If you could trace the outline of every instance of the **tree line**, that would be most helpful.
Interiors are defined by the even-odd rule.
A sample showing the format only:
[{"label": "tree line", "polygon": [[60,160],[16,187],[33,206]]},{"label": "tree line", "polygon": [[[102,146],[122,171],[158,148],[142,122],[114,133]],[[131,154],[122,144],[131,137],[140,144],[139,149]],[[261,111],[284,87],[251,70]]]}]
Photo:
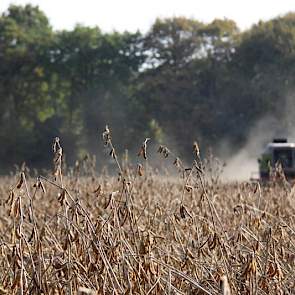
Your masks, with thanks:
[{"label": "tree line", "polygon": [[110,126],[118,152],[123,153],[125,149],[136,151],[145,137],[151,137],[154,143],[171,144],[183,158],[190,153],[192,142],[197,139],[201,147],[217,149],[220,142],[227,141],[234,148],[239,148],[246,140],[249,132],[260,118],[270,116],[277,122],[281,129],[288,128],[294,123],[292,116],[286,116],[295,83],[295,14],[291,13],[265,22],[260,22],[247,31],[240,31],[235,22],[227,19],[217,19],[208,24],[194,19],[179,17],[156,20],[147,33],[135,32],[103,32],[97,27],[77,26],[72,30],[54,31],[46,15],[37,7],[29,5],[23,6],[12,5],[0,16],[0,170],[4,171],[14,164],[24,161],[35,167],[48,167],[51,162],[50,146],[54,137],[59,136],[66,151],[67,161],[72,164],[76,158],[82,157],[87,153],[96,153],[99,160],[103,156],[100,135],[106,124]]}]

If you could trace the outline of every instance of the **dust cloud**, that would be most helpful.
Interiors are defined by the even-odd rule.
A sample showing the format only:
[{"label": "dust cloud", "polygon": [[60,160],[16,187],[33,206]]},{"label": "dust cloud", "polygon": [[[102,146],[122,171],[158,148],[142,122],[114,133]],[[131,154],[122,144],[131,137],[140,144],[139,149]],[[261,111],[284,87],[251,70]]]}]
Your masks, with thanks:
[{"label": "dust cloud", "polygon": [[287,138],[289,142],[295,142],[295,91],[290,91],[286,96],[278,116],[270,115],[259,120],[249,134],[247,142],[242,149],[240,149],[237,153],[231,154],[232,150],[228,143],[222,143],[220,153],[226,164],[223,175],[223,180],[228,181],[245,181],[250,179],[251,177],[256,178],[258,177],[258,164],[257,160],[268,142],[271,142],[275,138]]},{"label": "dust cloud", "polygon": [[228,154],[233,150],[229,148],[229,144],[224,143],[221,148],[221,153],[226,164],[223,175],[223,181],[246,181],[252,178],[258,178],[258,164],[257,160],[261,154],[265,147],[267,143],[272,141],[273,139],[277,137],[290,139],[292,137],[289,131],[281,130],[284,128],[279,127],[278,120],[272,117],[265,117],[257,122],[257,123],[254,127],[249,134],[248,139],[246,143],[243,148],[233,155]]}]

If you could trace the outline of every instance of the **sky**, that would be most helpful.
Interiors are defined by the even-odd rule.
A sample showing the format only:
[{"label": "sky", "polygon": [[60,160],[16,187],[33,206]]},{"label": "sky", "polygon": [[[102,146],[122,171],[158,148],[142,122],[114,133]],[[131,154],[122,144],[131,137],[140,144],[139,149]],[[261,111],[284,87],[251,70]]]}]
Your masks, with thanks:
[{"label": "sky", "polygon": [[7,0],[0,0],[0,13],[5,12],[10,4],[14,4],[23,5],[29,3],[39,6],[45,13],[54,29],[72,29],[76,24],[80,24],[90,26],[99,26],[103,31],[108,32],[115,30],[121,32],[126,30],[132,32],[139,30],[144,33],[149,29],[157,17],[167,17],[180,16],[191,17],[204,22],[210,22],[216,18],[227,18],[235,20],[239,27],[243,30],[250,28],[252,24],[256,23],[260,20],[267,20],[277,16],[282,15],[288,12],[295,12],[295,0],[207,0],[111,0]]}]

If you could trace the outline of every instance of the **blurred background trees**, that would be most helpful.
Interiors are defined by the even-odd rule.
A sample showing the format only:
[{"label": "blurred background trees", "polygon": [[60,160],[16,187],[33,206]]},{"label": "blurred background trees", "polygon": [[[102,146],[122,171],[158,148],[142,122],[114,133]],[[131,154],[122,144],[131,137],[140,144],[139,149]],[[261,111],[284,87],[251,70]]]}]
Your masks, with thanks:
[{"label": "blurred background trees", "polygon": [[221,141],[227,141],[238,149],[245,141],[249,132],[260,118],[270,116],[279,122],[278,126],[283,130],[294,123],[293,116],[286,116],[295,82],[295,14],[290,14],[265,22],[261,22],[242,33],[232,20],[215,20],[208,25],[196,20],[179,17],[157,20],[146,34],[125,32],[104,33],[97,27],[76,26],[72,31],[54,31],[44,13],[34,6],[11,6],[0,18],[0,169],[4,172],[14,164],[24,161],[35,167],[49,167],[51,159],[50,146],[54,136],[60,136],[66,151],[68,163],[72,164],[75,158],[88,152],[100,155],[100,132],[108,123],[113,131],[114,141],[119,151],[137,149],[145,136],[152,137],[155,141],[173,144],[184,158],[191,150],[191,144],[196,138],[203,147],[217,148]]}]

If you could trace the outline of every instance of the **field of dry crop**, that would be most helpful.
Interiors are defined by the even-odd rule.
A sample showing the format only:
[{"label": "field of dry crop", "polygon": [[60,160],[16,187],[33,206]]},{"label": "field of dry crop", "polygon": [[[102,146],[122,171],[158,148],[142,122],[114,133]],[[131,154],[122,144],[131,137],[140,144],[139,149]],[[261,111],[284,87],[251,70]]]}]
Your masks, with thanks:
[{"label": "field of dry crop", "polygon": [[283,181],[262,186],[257,183],[221,184],[212,161],[201,161],[197,144],[193,147],[194,159],[191,167],[184,167],[179,159],[163,146],[159,148],[159,154],[174,165],[180,177],[167,177],[149,167],[148,140],[143,143],[138,156],[139,165],[133,167],[119,160],[111,140],[110,131],[106,129],[103,137],[112,157],[117,164],[119,176],[96,175],[91,160],[86,158],[75,166],[73,170],[64,172],[62,168],[62,151],[58,138],[54,143],[54,172],[46,176],[30,177],[25,168],[14,176],[1,178],[0,191],[0,294],[295,294],[295,223],[294,216],[295,210],[294,193],[292,187]]}]

